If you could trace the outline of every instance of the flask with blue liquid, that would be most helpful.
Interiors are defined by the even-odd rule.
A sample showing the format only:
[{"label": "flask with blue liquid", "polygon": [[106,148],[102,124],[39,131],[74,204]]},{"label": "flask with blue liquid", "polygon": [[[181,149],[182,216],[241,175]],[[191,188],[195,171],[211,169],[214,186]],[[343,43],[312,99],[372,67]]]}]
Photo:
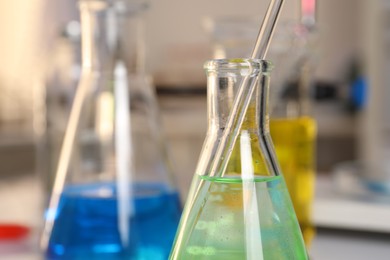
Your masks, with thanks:
[{"label": "flask with blue liquid", "polygon": [[79,0],[82,29],[82,75],[73,102],[61,150],[52,193],[45,217],[45,224],[41,240],[46,259],[128,259],[132,260],[145,259],[167,259],[171,248],[181,212],[181,204],[164,148],[164,143],[159,126],[157,102],[150,79],[144,72],[138,58],[143,55],[138,53],[140,41],[136,40],[138,28],[134,19],[147,8],[146,2],[119,0]]}]

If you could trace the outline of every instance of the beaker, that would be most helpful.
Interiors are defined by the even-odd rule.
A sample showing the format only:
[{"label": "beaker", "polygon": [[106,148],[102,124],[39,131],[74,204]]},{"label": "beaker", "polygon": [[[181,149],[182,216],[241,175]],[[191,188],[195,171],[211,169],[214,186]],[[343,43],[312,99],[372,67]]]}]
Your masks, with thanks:
[{"label": "beaker", "polygon": [[[208,130],[191,188],[183,213],[171,254],[170,259],[202,260],[207,259],[241,260],[245,259],[258,260],[276,259],[280,260],[307,259],[306,251],[299,225],[284,181],[276,161],[269,133],[267,100],[270,75],[270,64],[266,61],[246,59],[234,59],[230,60],[212,60],[205,63],[208,86]],[[215,168],[219,163],[215,157],[218,145],[223,135],[236,93],[243,82],[254,84],[256,88],[250,103],[229,159],[222,157],[221,161],[227,160],[227,165]]]},{"label": "beaker", "polygon": [[159,124],[157,103],[150,79],[143,71],[134,72],[133,68],[134,60],[127,56],[129,35],[125,35],[127,22],[133,18],[134,13],[143,11],[146,7],[145,2],[127,1],[79,0],[82,30],[82,72],[81,79],[76,91],[64,138],[49,207],[46,213],[46,219],[41,244],[47,259],[166,259],[169,254],[181,212],[179,197],[167,158]]}]

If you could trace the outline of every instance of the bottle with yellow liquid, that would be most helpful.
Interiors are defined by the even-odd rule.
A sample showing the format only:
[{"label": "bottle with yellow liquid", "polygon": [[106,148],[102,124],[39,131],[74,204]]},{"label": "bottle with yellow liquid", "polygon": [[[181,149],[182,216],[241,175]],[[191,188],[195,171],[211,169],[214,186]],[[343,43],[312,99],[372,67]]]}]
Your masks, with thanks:
[{"label": "bottle with yellow liquid", "polygon": [[[301,51],[296,53],[290,48],[280,49],[278,54],[273,53],[276,58],[276,75],[281,76],[271,84],[271,103],[272,108],[270,124],[270,131],[277,155],[294,207],[304,238],[306,246],[310,246],[315,234],[315,230],[312,219],[312,207],[314,196],[315,181],[316,147],[317,126],[316,121],[310,114],[309,90],[311,85],[312,71],[313,66],[307,49],[303,50],[307,45],[303,46],[301,41],[300,45]],[[283,64],[278,69],[278,65],[287,52],[295,57],[295,63]],[[306,28],[300,26],[302,34]]]},{"label": "bottle with yellow liquid", "polygon": [[275,146],[276,152],[294,207],[303,235],[306,245],[309,246],[315,234],[315,229],[312,222],[312,207],[314,194],[315,178],[315,151],[316,129],[316,122],[312,117],[306,116],[301,116],[294,118],[284,118],[272,119],[270,122],[271,135]]}]

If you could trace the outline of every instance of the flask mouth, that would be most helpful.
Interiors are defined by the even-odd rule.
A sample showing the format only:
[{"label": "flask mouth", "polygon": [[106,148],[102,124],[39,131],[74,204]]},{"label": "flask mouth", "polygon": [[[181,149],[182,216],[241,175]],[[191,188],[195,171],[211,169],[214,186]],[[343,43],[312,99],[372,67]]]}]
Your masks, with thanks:
[{"label": "flask mouth", "polygon": [[262,73],[269,73],[273,67],[271,62],[267,60],[255,59],[237,58],[235,59],[215,59],[209,60],[204,63],[204,68],[207,73],[220,72],[224,73],[229,72],[233,73],[236,72],[242,74],[243,76]]}]

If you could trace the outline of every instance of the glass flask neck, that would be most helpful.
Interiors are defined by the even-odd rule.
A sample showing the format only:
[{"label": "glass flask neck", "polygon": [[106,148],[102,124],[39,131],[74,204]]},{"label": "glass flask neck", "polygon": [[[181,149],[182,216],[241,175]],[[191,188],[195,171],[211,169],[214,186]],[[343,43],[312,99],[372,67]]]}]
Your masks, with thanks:
[{"label": "glass flask neck", "polygon": [[115,61],[119,59],[125,62],[129,73],[136,72],[144,72],[144,48],[143,25],[143,13],[148,8],[148,4],[144,1],[136,1],[116,0],[112,1],[102,0],[79,0],[79,7],[81,16],[82,36],[82,65],[84,71],[101,71],[110,70],[114,67]]},{"label": "glass flask neck", "polygon": [[268,110],[268,91],[270,64],[265,61],[244,59],[230,60],[220,59],[222,60],[213,60],[206,63],[205,68],[207,76],[208,94],[208,119],[209,128],[223,130],[227,122],[237,91],[245,77],[249,78],[248,85],[259,79],[258,87],[250,101],[249,107],[242,128],[252,131],[264,133],[269,133],[269,128],[268,123],[269,119]]},{"label": "glass flask neck", "polygon": [[[266,61],[246,59],[236,59],[232,60],[213,60],[206,63],[205,68],[207,74],[208,86],[208,111],[209,125],[208,132],[198,164],[197,170],[197,174],[215,177],[222,177],[230,175],[242,177],[241,173],[244,171],[240,168],[244,165],[253,165],[252,175],[272,176],[279,175],[280,172],[269,133],[268,98],[268,91],[270,76],[270,64]],[[245,113],[243,121],[236,140],[229,138],[235,134],[229,132],[226,136],[226,131],[234,131],[227,126],[228,118],[231,113],[233,105],[239,89],[243,87],[245,91],[249,91],[249,86],[254,86],[254,91],[251,97]],[[228,145],[220,152],[219,144],[222,138],[229,137]],[[239,124],[237,121],[233,124]],[[238,116],[233,114],[233,117]]]}]

